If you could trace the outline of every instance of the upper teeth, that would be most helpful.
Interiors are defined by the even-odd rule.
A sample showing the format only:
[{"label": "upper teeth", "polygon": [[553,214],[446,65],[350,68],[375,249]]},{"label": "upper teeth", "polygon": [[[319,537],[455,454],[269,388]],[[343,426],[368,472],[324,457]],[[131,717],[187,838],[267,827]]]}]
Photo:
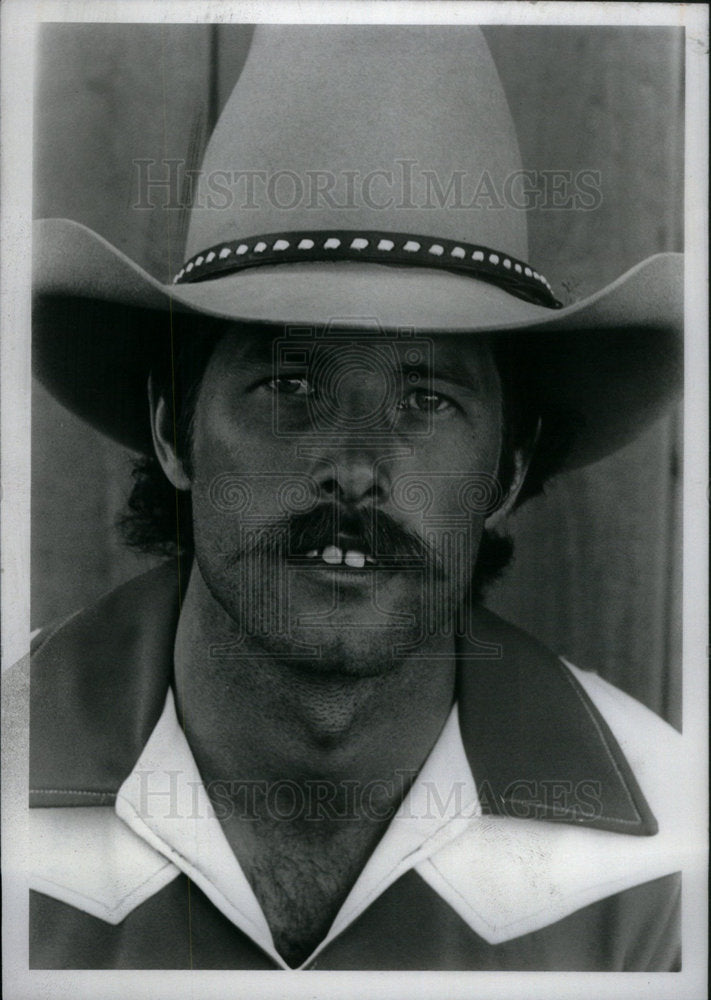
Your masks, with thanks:
[{"label": "upper teeth", "polygon": [[[361,551],[352,549],[345,552],[339,547],[334,545],[329,545],[324,548],[320,554],[322,560],[329,565],[338,565],[343,564],[355,568],[362,568],[366,562],[373,563],[374,559]],[[316,548],[306,553],[306,558],[315,558],[319,556],[319,552]]]}]

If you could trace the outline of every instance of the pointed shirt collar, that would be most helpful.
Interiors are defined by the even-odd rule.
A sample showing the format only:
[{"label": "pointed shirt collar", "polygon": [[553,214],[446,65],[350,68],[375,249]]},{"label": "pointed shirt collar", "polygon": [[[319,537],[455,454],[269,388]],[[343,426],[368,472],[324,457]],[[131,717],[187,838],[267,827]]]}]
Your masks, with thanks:
[{"label": "pointed shirt collar", "polygon": [[[250,937],[281,967],[288,968],[275,948],[265,916],[217,818],[176,714],[173,696],[169,690],[163,712],[141,756],[116,796],[116,814],[138,837],[189,877],[224,915]],[[378,845],[356,881],[323,941],[302,965],[306,966],[402,874],[422,863],[465,831],[472,816],[479,814],[476,790],[462,745],[456,709],[452,710],[434,747]]]}]

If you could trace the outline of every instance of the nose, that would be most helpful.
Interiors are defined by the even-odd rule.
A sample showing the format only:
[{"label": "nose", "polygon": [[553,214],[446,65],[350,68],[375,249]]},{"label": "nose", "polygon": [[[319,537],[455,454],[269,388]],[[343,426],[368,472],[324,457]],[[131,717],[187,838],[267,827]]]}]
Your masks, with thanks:
[{"label": "nose", "polygon": [[370,449],[344,442],[338,445],[334,442],[332,446],[312,456],[314,460],[313,475],[322,500],[355,507],[369,504],[381,505],[389,498],[391,477],[387,458]]}]

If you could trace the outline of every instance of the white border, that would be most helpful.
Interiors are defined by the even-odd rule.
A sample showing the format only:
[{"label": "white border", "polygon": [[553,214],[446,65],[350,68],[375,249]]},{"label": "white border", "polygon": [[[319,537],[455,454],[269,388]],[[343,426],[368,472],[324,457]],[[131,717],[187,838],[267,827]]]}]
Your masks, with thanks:
[{"label": "white border", "polygon": [[13,663],[26,651],[29,634],[30,359],[29,312],[33,63],[33,32],[38,21],[249,22],[253,21],[413,23],[683,25],[687,27],[686,240],[686,398],[684,412],[684,735],[692,768],[688,776],[687,795],[694,804],[696,825],[690,834],[700,846],[698,870],[685,875],[683,928],[684,970],[681,974],[451,973],[119,972],[27,971],[27,894],[22,872],[23,819],[12,811],[12,789],[3,784],[3,881],[4,995],[10,1000],[57,998],[176,1000],[185,996],[219,1000],[234,996],[274,998],[294,997],[471,998],[473,994],[495,1000],[603,997],[696,1000],[706,995],[706,869],[707,768],[698,763],[707,746],[707,624],[708,452],[706,406],[708,396],[707,303],[708,246],[707,215],[708,8],[704,5],[628,3],[397,2],[229,2],[225,0],[46,0],[32,4],[22,0],[6,0],[2,5],[2,257],[0,314],[2,321],[2,586],[3,664]]},{"label": "white border", "polygon": [[[533,4],[520,0],[439,0],[425,4],[419,0],[273,0],[38,0],[24,16],[41,21],[189,23],[389,23],[561,25],[585,25],[694,26],[703,35],[707,18],[692,5],[679,3],[569,2],[546,0]],[[6,0],[6,6],[25,5],[23,0]]]}]

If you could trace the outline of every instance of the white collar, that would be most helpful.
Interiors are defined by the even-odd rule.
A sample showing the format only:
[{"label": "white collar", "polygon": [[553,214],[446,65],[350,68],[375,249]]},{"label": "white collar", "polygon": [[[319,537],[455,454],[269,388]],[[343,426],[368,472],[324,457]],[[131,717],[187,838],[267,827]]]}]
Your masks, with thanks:
[{"label": "white collar", "polygon": [[[169,690],[164,711],[134,769],[117,792],[116,813],[133,832],[191,878],[221,912],[251,938],[282,967],[288,968],[274,946],[266,919],[213,810],[190,749],[177,718],[173,697]],[[463,747],[455,708],[453,708],[434,747],[400,807],[340,909],[326,938],[304,964],[310,963],[321,950],[395,880],[461,834],[478,808],[476,790]]]}]

